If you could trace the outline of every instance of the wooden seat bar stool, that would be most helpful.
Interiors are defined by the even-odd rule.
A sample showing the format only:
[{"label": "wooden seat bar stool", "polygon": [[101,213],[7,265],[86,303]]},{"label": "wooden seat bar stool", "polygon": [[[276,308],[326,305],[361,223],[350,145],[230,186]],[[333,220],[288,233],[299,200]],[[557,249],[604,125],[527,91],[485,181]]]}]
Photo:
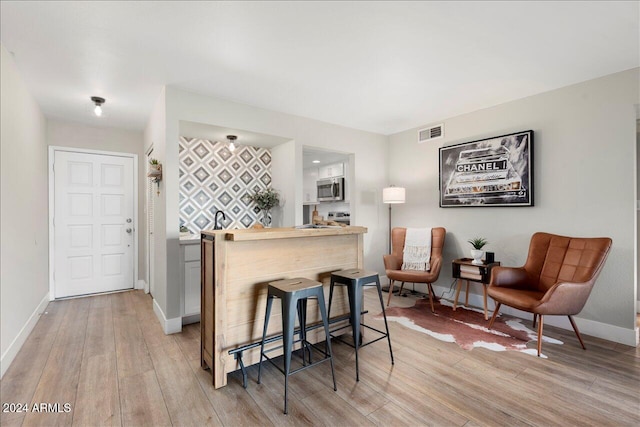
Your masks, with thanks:
[{"label": "wooden seat bar stool", "polygon": [[[349,318],[353,336],[353,344],[347,342],[338,337],[331,335],[335,338],[355,348],[356,374],[356,380],[359,381],[359,371],[358,350],[359,348],[373,343],[382,339],[387,338],[392,365],[394,360],[385,310],[378,273],[374,272],[366,271],[362,269],[353,268],[332,273],[331,277],[330,288],[329,306],[328,311],[330,315],[334,289],[335,285],[342,285],[347,287],[348,298],[350,310]],[[366,286],[376,286],[384,320],[385,328],[385,332],[361,323],[360,318],[362,313],[363,295],[363,288]],[[382,335],[378,338],[362,345],[361,326],[372,330]],[[332,331],[335,332],[341,329],[350,327],[348,325]]]},{"label": "wooden seat bar stool", "polygon": [[[331,345],[328,318],[325,308],[324,293],[322,283],[304,278],[296,278],[275,281],[269,283],[264,326],[261,345],[258,378],[258,384],[260,384],[262,363],[264,357],[285,375],[284,413],[288,414],[288,377],[300,371],[326,361],[330,361],[334,390],[337,391]],[[266,354],[264,347],[272,305],[274,298],[280,298],[282,303],[282,331],[284,362],[284,369],[273,362]],[[324,327],[326,340],[324,352],[306,340],[306,314],[308,298],[316,298]],[[291,371],[291,361],[296,312],[298,316],[300,325],[300,340],[302,347],[303,367]],[[312,363],[311,358],[311,350],[312,346],[324,354],[324,358]],[[309,364],[307,364],[305,357],[306,350],[309,350]]]}]

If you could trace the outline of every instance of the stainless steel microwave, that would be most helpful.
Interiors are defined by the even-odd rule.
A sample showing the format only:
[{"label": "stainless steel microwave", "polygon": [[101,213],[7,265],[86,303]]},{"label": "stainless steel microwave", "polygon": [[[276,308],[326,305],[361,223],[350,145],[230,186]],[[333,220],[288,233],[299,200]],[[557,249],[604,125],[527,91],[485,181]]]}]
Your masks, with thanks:
[{"label": "stainless steel microwave", "polygon": [[321,202],[324,201],[340,201],[344,200],[344,178],[331,178],[317,181],[317,200]]}]

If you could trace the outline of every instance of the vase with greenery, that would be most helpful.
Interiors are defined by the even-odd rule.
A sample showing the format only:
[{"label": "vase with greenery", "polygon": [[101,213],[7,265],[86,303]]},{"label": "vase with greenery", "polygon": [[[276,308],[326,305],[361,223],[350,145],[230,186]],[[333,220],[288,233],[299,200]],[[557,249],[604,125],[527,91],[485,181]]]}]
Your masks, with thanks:
[{"label": "vase with greenery", "polygon": [[258,208],[262,212],[262,216],[261,223],[266,227],[270,227],[271,223],[271,209],[279,205],[280,201],[279,193],[272,188],[268,188],[260,191],[256,191],[253,195],[250,195],[251,200],[255,203]]},{"label": "vase with greenery", "polygon": [[484,252],[482,249],[488,242],[485,238],[478,237],[468,240],[468,244],[469,242],[473,248],[471,251],[471,255],[473,259],[472,264],[480,265],[483,264],[482,259]]},{"label": "vase with greenery", "polygon": [[150,159],[149,160],[149,169],[152,174],[157,174],[161,172],[161,165],[157,159],[153,158],[152,158]]}]

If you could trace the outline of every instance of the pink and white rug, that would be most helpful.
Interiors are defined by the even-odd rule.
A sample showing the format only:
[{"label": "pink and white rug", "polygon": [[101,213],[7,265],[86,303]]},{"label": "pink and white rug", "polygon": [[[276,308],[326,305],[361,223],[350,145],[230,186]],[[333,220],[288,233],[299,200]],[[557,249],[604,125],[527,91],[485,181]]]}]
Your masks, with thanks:
[{"label": "pink and white rug", "polygon": [[[386,312],[388,321],[397,322],[406,327],[427,334],[444,342],[454,342],[466,351],[475,348],[484,348],[494,351],[518,351],[536,356],[537,352],[536,348],[527,348],[527,342],[537,340],[537,332],[530,329],[522,324],[522,319],[504,315],[500,315],[495,321],[492,330],[488,329],[489,321],[484,319],[483,311],[458,306],[457,310],[453,312],[451,303],[447,301],[434,301],[435,314],[431,312],[429,301],[425,299],[418,299],[413,307],[387,307]],[[564,342],[543,335],[543,343],[562,344]],[[381,312],[376,318],[382,318]]]}]

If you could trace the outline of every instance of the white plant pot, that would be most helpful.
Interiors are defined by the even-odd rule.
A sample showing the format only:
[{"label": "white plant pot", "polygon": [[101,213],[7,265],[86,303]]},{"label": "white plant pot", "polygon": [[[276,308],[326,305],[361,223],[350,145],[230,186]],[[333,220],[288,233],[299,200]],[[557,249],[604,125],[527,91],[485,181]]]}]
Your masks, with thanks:
[{"label": "white plant pot", "polygon": [[484,251],[480,250],[473,249],[470,251],[473,259],[472,264],[478,265],[482,265],[483,263],[482,258],[484,254]]}]

